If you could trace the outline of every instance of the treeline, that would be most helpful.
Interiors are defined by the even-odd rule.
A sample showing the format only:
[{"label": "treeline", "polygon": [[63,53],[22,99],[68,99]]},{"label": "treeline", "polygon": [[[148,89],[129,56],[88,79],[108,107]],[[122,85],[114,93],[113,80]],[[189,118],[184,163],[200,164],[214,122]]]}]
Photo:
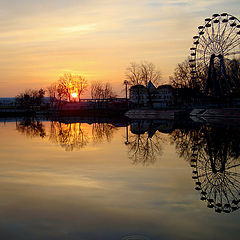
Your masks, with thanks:
[{"label": "treeline", "polygon": [[42,101],[43,98],[45,94],[45,89],[44,91],[41,87],[39,90],[30,89],[26,90],[22,93],[18,94],[16,97],[16,105],[20,106],[24,108],[36,107],[41,105]]},{"label": "treeline", "polygon": [[[83,95],[88,91],[92,99],[105,99],[118,97],[112,86],[109,82],[105,83],[98,81],[89,82],[84,76],[79,75],[75,75],[71,73],[64,73],[59,79],[44,90],[42,88],[38,90],[30,89],[24,91],[16,96],[16,103],[21,106],[25,107],[41,105],[42,100],[45,95],[49,96],[52,100],[60,102],[68,101],[69,102],[80,102]],[[198,66],[197,72],[193,75],[193,70],[190,59],[186,59],[186,60],[178,64],[168,82],[174,89],[181,90],[184,91],[178,91],[179,98],[187,97],[189,99],[203,96],[203,94],[208,95],[213,94],[214,86],[208,86],[209,91],[206,93],[206,85],[208,84],[209,70],[208,66]],[[162,83],[162,76],[160,70],[152,63],[147,61],[139,63],[133,62],[126,68],[124,85],[126,85],[126,89],[132,86],[139,85],[147,86],[150,81],[157,87]],[[230,90],[239,94],[240,82],[240,59],[226,60],[225,61],[225,83]],[[218,67],[216,66],[214,74],[217,76],[223,76]],[[217,78],[219,86],[221,83],[221,77]],[[227,89],[222,83],[222,89]]]},{"label": "treeline", "polygon": [[28,89],[21,93],[16,96],[16,104],[21,107],[25,108],[29,108],[39,106],[42,104],[42,101],[45,96],[49,96],[51,102],[57,102],[61,103],[65,101],[72,102],[80,102],[82,95],[88,91],[90,91],[90,94],[93,99],[99,99],[116,98],[117,95],[110,83],[104,83],[100,81],[93,81],[90,85],[86,78],[80,75],[76,75],[69,73],[64,73],[59,79],[44,90],[42,88],[38,90],[34,89]]},{"label": "treeline", "polygon": [[[240,85],[240,59],[225,59],[224,64],[224,70],[220,66],[220,62],[216,61],[214,68],[212,73],[210,73],[211,69],[204,64],[201,65],[199,64],[196,69],[194,69],[189,58],[186,59],[186,60],[178,64],[174,71],[173,75],[169,77],[170,83],[174,88],[185,89],[190,89],[199,92],[204,93],[204,90],[206,95],[213,95],[213,90],[218,87],[223,89],[221,90],[226,90],[234,92],[239,91]],[[214,74],[216,79],[216,83],[211,79],[212,82],[207,82],[210,74]],[[208,83],[211,86],[207,86]]]},{"label": "treeline", "polygon": [[[42,88],[38,90],[33,89],[29,89],[17,95],[16,98],[17,99],[16,103],[22,107],[37,106],[41,105],[44,96],[49,96],[52,101],[61,102],[67,101],[70,102],[80,102],[83,95],[88,92],[92,99],[96,99],[100,100],[103,99],[116,98],[117,94],[112,85],[108,82],[94,81],[89,84],[88,80],[83,76],[70,73],[66,73],[59,77],[59,79],[44,90]],[[157,85],[159,85],[161,80],[161,75],[160,71],[156,68],[154,64],[150,62],[146,62],[138,63],[132,62],[126,69],[125,75],[126,79],[124,83],[129,87],[140,84],[147,86],[148,82],[151,81]]]},{"label": "treeline", "polygon": [[109,83],[103,83],[99,81],[95,81],[90,84],[90,87],[86,78],[80,75],[74,75],[70,73],[65,73],[64,75],[60,77],[58,81],[50,85],[47,89],[48,93],[50,97],[60,101],[81,101],[81,96],[88,91],[90,91],[91,97],[94,98],[103,99],[107,98],[116,97],[117,95],[113,89],[112,85]]}]

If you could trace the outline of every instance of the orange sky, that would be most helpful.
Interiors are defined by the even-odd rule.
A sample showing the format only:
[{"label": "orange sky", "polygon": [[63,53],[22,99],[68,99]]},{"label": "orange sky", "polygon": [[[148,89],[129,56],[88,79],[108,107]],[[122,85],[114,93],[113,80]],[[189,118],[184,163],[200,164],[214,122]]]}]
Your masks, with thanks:
[{"label": "orange sky", "polygon": [[134,0],[130,2],[125,0],[117,0],[113,1],[107,0],[54,0],[50,1],[44,0],[40,1],[30,0],[11,0],[0,2],[0,45],[1,49],[0,54],[0,97],[7,97],[14,96],[25,89],[45,87],[58,80],[59,76],[66,72],[84,75],[90,82],[95,80],[112,82],[119,95],[124,95],[122,83],[125,78],[125,70],[130,62],[152,61],[162,73],[162,82],[166,84],[176,65],[187,57],[192,43],[192,37],[197,31],[197,26],[202,24],[205,17],[209,17],[214,13],[228,12],[238,17],[239,1],[232,0],[227,2],[222,0],[214,1],[174,0],[162,1]]}]

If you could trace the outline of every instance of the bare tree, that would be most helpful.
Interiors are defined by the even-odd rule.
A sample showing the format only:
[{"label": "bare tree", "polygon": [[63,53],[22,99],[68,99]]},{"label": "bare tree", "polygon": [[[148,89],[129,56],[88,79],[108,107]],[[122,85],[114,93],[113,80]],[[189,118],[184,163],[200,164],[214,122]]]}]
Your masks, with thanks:
[{"label": "bare tree", "polygon": [[159,85],[161,80],[161,75],[160,71],[156,69],[156,67],[153,63],[145,61],[139,64],[134,62],[130,63],[130,65],[126,70],[126,77],[130,86],[132,86],[140,84],[144,85],[146,87],[150,81],[156,85]]},{"label": "bare tree", "polygon": [[113,98],[117,97],[117,95],[114,91],[112,85],[109,83],[105,83],[103,91],[103,96],[106,100],[108,98]]},{"label": "bare tree", "polygon": [[50,98],[50,102],[53,107],[54,100],[55,102],[57,95],[57,85],[56,83],[52,83],[47,89],[48,95]]},{"label": "bare tree", "polygon": [[79,102],[81,99],[81,95],[87,91],[87,87],[88,87],[87,81],[83,76],[79,75],[73,75],[70,73],[65,73],[64,75],[59,78],[59,80],[48,87],[49,96],[51,97],[55,97],[60,101],[64,100],[71,101],[73,97],[72,94],[75,93],[78,98]]},{"label": "bare tree", "polygon": [[[213,84],[208,82],[209,74],[209,67],[204,65],[198,65],[196,71],[195,76],[192,76],[191,72],[193,69],[191,68],[191,64],[188,57],[186,60],[178,64],[174,71],[173,76],[169,77],[171,83],[173,87],[177,88],[194,90],[196,94],[196,92],[201,92],[205,89],[208,84]],[[225,67],[225,71],[227,83],[230,89],[235,93],[239,92],[240,84],[239,78],[240,76],[240,59],[234,59],[230,60],[226,58],[224,62]],[[216,70],[216,76],[218,76],[218,84],[220,84],[222,80],[222,70],[220,66],[218,61],[216,61],[215,72]],[[209,87],[213,90],[213,86]]]},{"label": "bare tree", "polygon": [[169,77],[171,83],[173,87],[178,88],[187,88],[191,86],[192,86],[191,71],[190,64],[188,59],[187,59],[181,63],[178,64],[174,71],[174,75]]},{"label": "bare tree", "polygon": [[233,60],[229,60],[225,61],[226,67],[226,73],[230,81],[229,82],[229,83],[231,87],[234,91],[235,93],[236,91],[238,92],[238,96],[240,96],[240,59],[231,59]]},{"label": "bare tree", "polygon": [[60,77],[57,83],[57,88],[58,98],[61,102],[61,100],[66,100],[70,101],[72,85],[73,85],[73,77],[71,73],[65,73],[64,75]]},{"label": "bare tree", "polygon": [[141,74],[142,78],[142,83],[143,81],[144,86],[147,86],[149,81],[150,81],[158,86],[161,79],[161,75],[160,71],[158,71],[153,63],[149,62],[145,62],[140,65]]},{"label": "bare tree", "polygon": [[91,95],[92,99],[101,99],[103,95],[103,85],[102,83],[98,81],[95,81],[91,83]]},{"label": "bare tree", "polygon": [[57,84],[56,83],[52,83],[48,88],[47,86],[47,91],[50,98],[55,98],[57,95]]},{"label": "bare tree", "polygon": [[78,99],[80,103],[81,98],[81,95],[87,91],[88,85],[87,81],[83,76],[77,75],[75,77],[74,75],[73,81],[73,85],[74,89],[77,93],[78,95]]},{"label": "bare tree", "polygon": [[195,78],[193,78],[191,73],[192,69],[190,66],[189,58],[188,58],[182,62],[178,64],[174,71],[173,76],[171,76],[169,77],[171,84],[174,88],[187,88],[192,89],[203,90],[204,88],[207,76],[207,70],[204,66],[200,67],[199,65],[197,73],[199,75]]},{"label": "bare tree", "polygon": [[127,66],[126,73],[127,74],[125,74],[128,81],[128,84],[131,86],[138,85],[142,83],[141,76],[141,72],[139,68],[139,64],[138,64],[134,62],[132,62],[128,68]]},{"label": "bare tree", "polygon": [[91,97],[94,99],[104,99],[116,97],[117,95],[114,91],[112,85],[109,83],[102,84],[104,83],[97,81],[96,81],[91,84]]}]

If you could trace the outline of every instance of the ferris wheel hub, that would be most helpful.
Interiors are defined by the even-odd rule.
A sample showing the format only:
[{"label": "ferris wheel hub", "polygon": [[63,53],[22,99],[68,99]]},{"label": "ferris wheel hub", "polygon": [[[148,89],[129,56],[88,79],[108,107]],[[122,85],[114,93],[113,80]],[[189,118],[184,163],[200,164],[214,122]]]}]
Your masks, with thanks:
[{"label": "ferris wheel hub", "polygon": [[[240,21],[235,17],[226,13],[215,14],[210,18],[205,18],[205,24],[198,26],[198,35],[193,36],[193,46],[190,50],[190,58],[189,60],[191,69],[192,79],[196,79],[196,84],[201,83],[201,77],[204,78],[204,74],[207,79],[204,92],[217,97],[228,95],[240,87],[239,76],[235,76],[238,72],[233,72],[232,66],[233,66],[232,62],[237,60],[240,66]],[[202,88],[200,84],[199,88]]]}]

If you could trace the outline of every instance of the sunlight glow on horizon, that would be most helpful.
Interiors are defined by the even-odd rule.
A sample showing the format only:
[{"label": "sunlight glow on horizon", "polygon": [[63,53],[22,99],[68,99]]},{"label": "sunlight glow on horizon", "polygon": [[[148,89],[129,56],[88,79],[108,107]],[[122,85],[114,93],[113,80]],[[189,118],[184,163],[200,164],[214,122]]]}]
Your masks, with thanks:
[{"label": "sunlight glow on horizon", "polygon": [[72,97],[75,98],[79,95],[78,94],[74,92],[74,93],[71,94]]}]

